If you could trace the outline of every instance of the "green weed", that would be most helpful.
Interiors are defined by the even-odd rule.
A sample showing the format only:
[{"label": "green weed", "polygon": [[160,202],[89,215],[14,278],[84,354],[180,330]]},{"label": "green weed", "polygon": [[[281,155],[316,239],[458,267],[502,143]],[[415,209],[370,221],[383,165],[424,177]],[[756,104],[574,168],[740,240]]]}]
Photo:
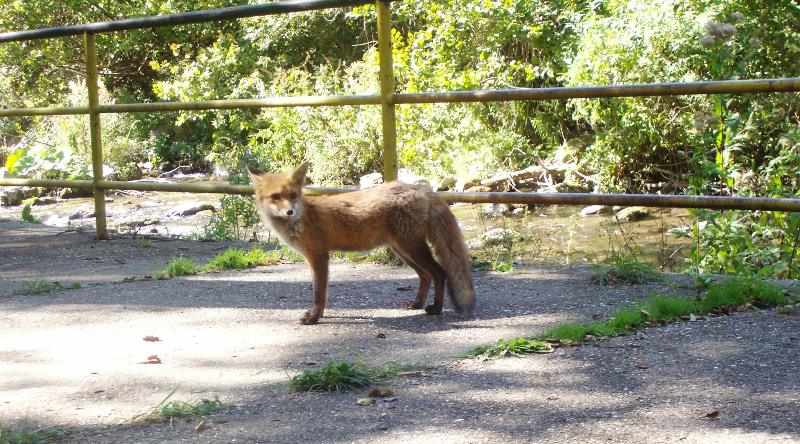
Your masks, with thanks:
[{"label": "green weed", "polygon": [[204,271],[210,271],[227,270],[232,269],[236,270],[252,268],[256,266],[277,264],[280,260],[278,249],[268,252],[259,247],[255,247],[246,251],[239,248],[231,247],[224,252],[214,257],[199,270]]},{"label": "green weed", "polygon": [[510,355],[520,357],[527,354],[536,353],[549,353],[553,351],[553,347],[549,344],[541,341],[520,337],[521,338],[508,340],[502,339],[498,340],[495,344],[480,346],[466,353],[464,356],[483,358],[485,359]]},{"label": "green weed", "polygon": [[595,274],[592,279],[601,285],[612,285],[618,283],[639,284],[656,281],[661,278],[661,273],[648,264],[638,261],[634,256],[622,254],[614,252],[611,257],[600,263],[594,265],[595,269]]},{"label": "green weed", "polygon": [[169,401],[176,391],[177,387],[149,413],[143,416],[144,420],[150,422],[167,422],[176,419],[182,419],[193,420],[197,422],[207,420],[209,416],[225,407],[225,404],[221,402],[217,396],[212,399],[202,399],[193,403],[181,401]]},{"label": "green weed", "polygon": [[37,219],[32,214],[31,207],[28,203],[22,208],[21,217],[24,222],[35,224],[42,224],[41,220]]},{"label": "green weed", "polygon": [[322,392],[339,391],[368,386],[374,382],[375,378],[374,375],[366,366],[345,361],[338,362],[330,361],[319,370],[307,370],[300,374],[291,378],[289,385],[290,391],[315,391]]},{"label": "green weed", "polygon": [[67,432],[65,430],[54,427],[49,427],[34,429],[23,427],[13,430],[5,429],[0,423],[0,444],[35,444],[49,442],[54,442],[65,436]]},{"label": "green weed", "polygon": [[55,291],[67,289],[77,289],[81,288],[81,283],[73,283],[66,287],[57,281],[49,282],[41,278],[39,278],[32,281],[23,282],[19,291],[20,294],[29,295],[46,294]]},{"label": "green weed", "polygon": [[173,260],[166,266],[165,270],[156,274],[156,279],[162,280],[163,279],[168,279],[174,277],[196,274],[199,268],[191,259],[180,257]]}]

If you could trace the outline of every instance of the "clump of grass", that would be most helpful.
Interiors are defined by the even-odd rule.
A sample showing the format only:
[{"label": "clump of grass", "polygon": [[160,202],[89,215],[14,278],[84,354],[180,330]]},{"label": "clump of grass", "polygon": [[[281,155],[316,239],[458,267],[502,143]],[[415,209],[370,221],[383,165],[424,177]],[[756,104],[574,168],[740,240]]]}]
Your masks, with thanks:
[{"label": "clump of grass", "polygon": [[301,391],[313,391],[322,392],[339,391],[369,386],[376,380],[375,375],[365,365],[344,361],[338,362],[330,361],[319,370],[307,370],[298,375],[291,378],[289,385],[290,391],[300,392]]},{"label": "clump of grass", "polygon": [[47,442],[54,442],[65,436],[67,433],[65,430],[54,427],[48,427],[33,429],[22,427],[12,430],[5,429],[0,423],[0,444],[33,444]]},{"label": "clump of grass", "polygon": [[275,250],[268,252],[258,247],[254,247],[247,251],[240,248],[231,247],[224,252],[218,255],[213,258],[201,268],[201,271],[235,270],[252,268],[256,266],[265,265],[277,264],[280,260],[279,250]]},{"label": "clump of grass", "polygon": [[225,404],[221,402],[217,396],[212,399],[202,399],[193,403],[175,400],[169,401],[177,389],[177,387],[149,413],[143,416],[144,420],[150,422],[170,422],[177,419],[200,421],[206,421],[211,414],[215,413],[225,407]]},{"label": "clump of grass", "polygon": [[28,203],[22,208],[21,217],[24,222],[35,224],[42,224],[41,220],[37,219],[32,214],[31,207]]},{"label": "clump of grass", "polygon": [[180,257],[173,260],[166,266],[165,270],[156,274],[156,279],[162,280],[163,279],[168,279],[174,277],[196,274],[199,268],[191,259]]},{"label": "clump of grass", "polygon": [[495,344],[480,346],[466,353],[465,356],[487,359],[497,357],[503,357],[509,355],[520,357],[528,354],[537,353],[549,353],[553,351],[553,346],[545,342],[521,337],[520,338],[508,340],[502,339],[498,340]]},{"label": "clump of grass", "polygon": [[661,278],[661,273],[648,264],[639,261],[633,256],[615,252],[612,256],[600,263],[595,265],[595,274],[591,279],[601,285],[612,285],[618,283],[641,284],[656,281]]}]

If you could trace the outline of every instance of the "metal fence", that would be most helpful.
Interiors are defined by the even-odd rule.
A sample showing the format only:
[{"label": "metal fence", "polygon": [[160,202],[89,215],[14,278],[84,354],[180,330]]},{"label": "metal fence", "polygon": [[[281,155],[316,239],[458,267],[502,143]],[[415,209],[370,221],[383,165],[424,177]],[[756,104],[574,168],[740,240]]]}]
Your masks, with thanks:
[{"label": "metal fence", "polygon": [[[89,115],[93,180],[0,179],[0,186],[22,186],[93,189],[97,239],[107,239],[104,190],[128,190],[206,193],[252,194],[252,187],[244,185],[206,184],[178,184],[114,181],[103,180],[103,166],[100,114],[243,108],[381,105],[384,177],[387,181],[397,179],[396,126],[395,110],[398,105],[411,104],[617,97],[790,92],[800,91],[800,78],[722,81],[558,88],[530,88],[405,94],[395,92],[392,57],[390,0],[285,0],[271,3],[214,9],[168,15],[4,33],[0,35],[0,43],[83,35],[85,48],[88,107],[0,108],[0,117],[55,115]],[[200,101],[116,104],[99,104],[95,34],[147,28],[236,19],[250,17],[365,5],[374,4],[377,16],[380,81],[379,95],[281,97]],[[439,193],[444,199],[455,202],[488,203],[641,205],[659,207],[800,211],[800,199],[772,198],[743,198],[715,196],[595,194],[571,193],[492,193]],[[333,193],[347,190],[324,188],[310,188],[309,193]]]}]

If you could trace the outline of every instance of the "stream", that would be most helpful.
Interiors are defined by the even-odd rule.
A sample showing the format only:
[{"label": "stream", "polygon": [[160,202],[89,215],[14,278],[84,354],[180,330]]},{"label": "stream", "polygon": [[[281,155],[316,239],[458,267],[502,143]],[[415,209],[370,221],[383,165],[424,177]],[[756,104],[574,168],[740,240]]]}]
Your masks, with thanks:
[{"label": "stream", "polygon": [[[667,232],[672,228],[690,225],[690,218],[686,209],[649,209],[650,217],[638,222],[618,222],[612,214],[580,216],[580,206],[539,206],[515,215],[499,216],[488,212],[485,205],[456,204],[452,208],[458,219],[466,240],[477,237],[486,231],[498,228],[512,230],[520,235],[513,247],[514,260],[519,262],[563,265],[592,263],[606,258],[615,251],[635,255],[637,259],[667,270],[679,269],[688,250],[689,239],[679,239]],[[106,198],[107,228],[123,234],[152,235],[175,237],[197,237],[213,214],[212,210],[204,210],[192,215],[184,216],[174,213],[202,205],[210,205],[219,210],[220,194],[203,194],[156,192],[114,192]],[[90,197],[61,200],[49,205],[35,205],[31,207],[33,217],[50,226],[94,230],[93,201]],[[0,208],[0,218],[21,220],[22,206],[4,207]],[[260,239],[269,239],[268,233],[265,229]]]}]

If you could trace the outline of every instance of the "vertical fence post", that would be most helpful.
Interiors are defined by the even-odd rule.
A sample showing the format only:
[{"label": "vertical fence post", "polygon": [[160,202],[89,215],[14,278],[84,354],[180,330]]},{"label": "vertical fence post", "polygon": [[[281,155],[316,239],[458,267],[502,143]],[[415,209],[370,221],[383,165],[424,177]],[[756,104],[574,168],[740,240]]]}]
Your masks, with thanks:
[{"label": "vertical fence post", "polygon": [[97,240],[107,239],[106,220],[104,193],[98,186],[99,181],[103,179],[103,159],[101,133],[99,108],[98,75],[95,38],[94,34],[86,32],[84,36],[86,55],[86,78],[89,109],[90,139],[92,159],[93,183],[93,191],[95,207],[96,235]]},{"label": "vertical fence post", "polygon": [[396,121],[395,106],[393,102],[395,83],[393,71],[391,30],[392,30],[389,0],[376,0],[379,56],[382,127],[384,178],[386,182],[396,180],[398,168],[397,161],[396,134]]}]

